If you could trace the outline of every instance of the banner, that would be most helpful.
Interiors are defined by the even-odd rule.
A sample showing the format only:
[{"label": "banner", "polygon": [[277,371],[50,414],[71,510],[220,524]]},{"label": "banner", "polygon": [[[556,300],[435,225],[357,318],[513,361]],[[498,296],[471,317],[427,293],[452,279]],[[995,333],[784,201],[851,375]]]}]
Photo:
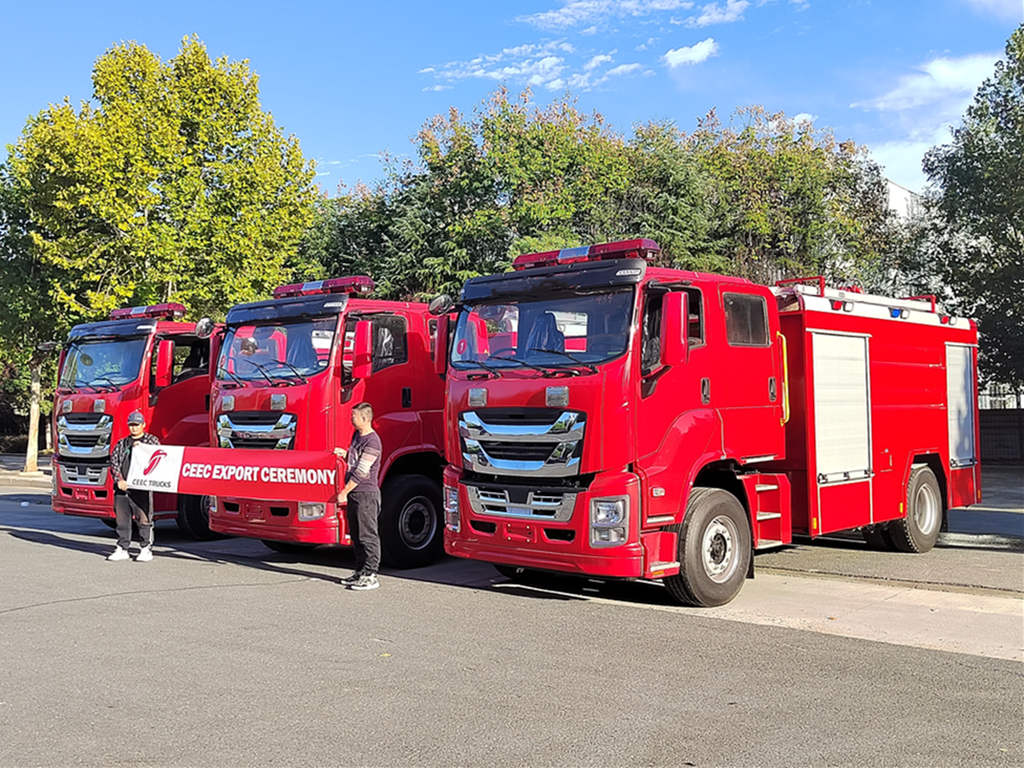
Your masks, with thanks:
[{"label": "banner", "polygon": [[140,444],[134,446],[127,480],[130,488],[160,492],[232,497],[273,501],[329,501],[335,498],[344,477],[343,464],[332,452],[320,451],[260,450],[214,448]]}]

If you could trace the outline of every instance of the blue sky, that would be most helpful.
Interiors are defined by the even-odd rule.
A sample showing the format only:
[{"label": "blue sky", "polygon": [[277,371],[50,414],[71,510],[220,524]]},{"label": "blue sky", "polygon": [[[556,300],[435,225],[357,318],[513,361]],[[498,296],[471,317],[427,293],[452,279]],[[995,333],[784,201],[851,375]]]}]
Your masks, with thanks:
[{"label": "blue sky", "polygon": [[321,2],[233,4],[182,0],[172,3],[30,3],[6,1],[1,11],[6,33],[0,55],[0,144],[15,142],[28,115],[67,96],[76,101],[89,97],[91,63],[111,45],[124,40],[138,40],[165,58],[173,57],[183,34],[197,33],[213,54],[248,60],[261,77],[262,103],[318,163],[320,184],[332,195],[341,185],[375,181],[381,174],[379,154],[413,155],[411,139],[425,119],[452,106],[469,112],[502,82],[515,91],[529,84],[541,103],[569,91],[586,111],[598,110],[622,133],[638,122],[669,119],[688,131],[710,107],[725,116],[738,106],[755,103],[832,128],[838,137],[868,145],[894,181],[917,190],[925,184],[919,161],[925,149],[945,139],[978,85],[990,72],[1010,33],[1024,18],[1024,0],[695,0],[533,0],[529,2]]}]

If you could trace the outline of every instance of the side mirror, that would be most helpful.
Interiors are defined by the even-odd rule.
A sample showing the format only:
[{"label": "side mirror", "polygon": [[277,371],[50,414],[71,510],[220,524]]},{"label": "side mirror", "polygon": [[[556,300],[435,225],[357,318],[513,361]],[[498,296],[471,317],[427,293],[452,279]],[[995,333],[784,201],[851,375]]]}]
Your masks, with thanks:
[{"label": "side mirror", "polygon": [[353,380],[366,379],[372,372],[373,330],[372,322],[368,320],[361,320],[356,323],[353,352],[353,363],[351,373]]},{"label": "side mirror", "polygon": [[209,317],[203,317],[196,323],[195,332],[198,337],[205,340],[211,336],[215,328],[215,322]]},{"label": "side mirror", "polygon": [[155,377],[153,382],[155,389],[161,389],[170,385],[172,380],[174,344],[172,340],[161,340],[158,344]]},{"label": "side mirror", "polygon": [[435,373],[442,376],[446,373],[448,352],[449,316],[443,313],[438,319],[434,333],[434,358],[433,360]]},{"label": "side mirror", "polygon": [[454,306],[453,300],[446,294],[441,294],[432,299],[428,305],[428,312],[432,315],[437,316],[449,314]]},{"label": "side mirror", "polygon": [[673,366],[684,364],[687,358],[688,298],[685,292],[677,291],[666,294],[663,300],[663,317],[661,343],[662,360],[665,365]]}]

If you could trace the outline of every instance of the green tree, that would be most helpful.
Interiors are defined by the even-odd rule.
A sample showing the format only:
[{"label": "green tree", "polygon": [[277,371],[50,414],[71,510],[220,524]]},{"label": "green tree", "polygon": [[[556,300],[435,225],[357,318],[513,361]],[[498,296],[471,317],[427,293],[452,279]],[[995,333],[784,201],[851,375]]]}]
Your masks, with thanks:
[{"label": "green tree", "polygon": [[1009,37],[1004,60],[996,62],[994,74],[980,86],[959,127],[954,129],[951,143],[935,147],[926,156],[923,167],[937,190],[936,205],[940,220],[930,241],[937,244],[933,266],[950,290],[949,308],[977,319],[983,339],[981,351],[987,376],[1003,383],[1024,384],[1024,261],[1024,68],[1024,24]]},{"label": "green tree", "polygon": [[93,72],[93,100],[75,109],[68,101],[48,107],[30,119],[20,140],[8,150],[13,189],[27,211],[33,257],[52,274],[51,290],[44,300],[52,302],[64,327],[82,319],[98,317],[125,303],[178,300],[197,312],[219,314],[238,301],[255,299],[288,276],[285,269],[311,216],[315,193],[312,164],[304,159],[295,137],[285,137],[259,102],[258,79],[245,61],[211,60],[202,42],[187,36],[176,56],[166,62],[138,43],[115,45],[97,60]]}]

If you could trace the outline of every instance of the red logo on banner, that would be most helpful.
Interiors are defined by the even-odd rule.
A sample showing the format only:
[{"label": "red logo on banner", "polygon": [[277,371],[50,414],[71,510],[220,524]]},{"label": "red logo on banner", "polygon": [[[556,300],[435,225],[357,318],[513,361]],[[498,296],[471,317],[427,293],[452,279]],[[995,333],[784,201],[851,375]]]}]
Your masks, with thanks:
[{"label": "red logo on banner", "polygon": [[143,471],[143,476],[149,475],[158,465],[163,457],[168,454],[162,450],[157,450],[152,455],[147,465]]}]

